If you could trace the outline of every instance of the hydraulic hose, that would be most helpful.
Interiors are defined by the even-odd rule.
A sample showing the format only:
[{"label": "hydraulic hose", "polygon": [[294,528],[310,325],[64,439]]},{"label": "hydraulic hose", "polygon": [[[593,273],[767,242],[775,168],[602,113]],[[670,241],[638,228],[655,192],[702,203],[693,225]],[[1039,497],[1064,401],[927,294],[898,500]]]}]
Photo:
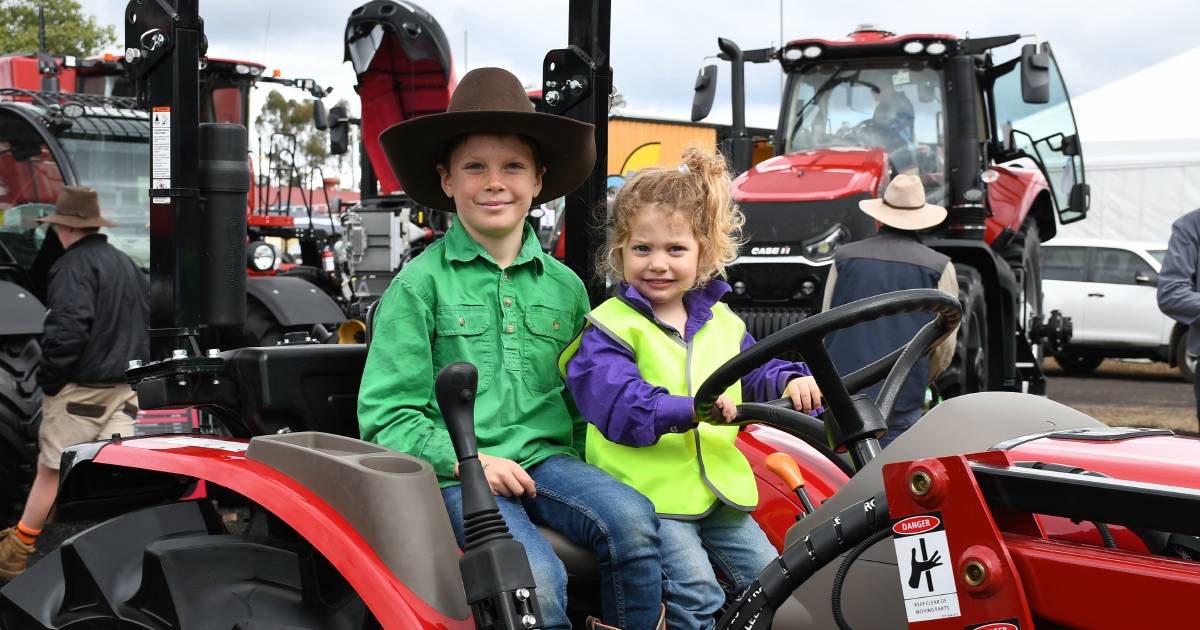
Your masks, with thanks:
[{"label": "hydraulic hose", "polygon": [[851,566],[861,554],[878,542],[890,536],[893,531],[889,528],[877,530],[847,553],[837,571],[831,588],[831,600],[832,614],[839,630],[852,630],[843,615],[841,597],[844,583]]},{"label": "hydraulic hose", "polygon": [[886,494],[882,492],[871,499],[851,505],[810,531],[808,535],[787,548],[758,575],[757,579],[734,600],[717,624],[717,629],[760,630],[770,628],[775,612],[791,593],[819,570],[843,553],[853,548],[879,530],[890,530],[890,519],[887,508]]}]

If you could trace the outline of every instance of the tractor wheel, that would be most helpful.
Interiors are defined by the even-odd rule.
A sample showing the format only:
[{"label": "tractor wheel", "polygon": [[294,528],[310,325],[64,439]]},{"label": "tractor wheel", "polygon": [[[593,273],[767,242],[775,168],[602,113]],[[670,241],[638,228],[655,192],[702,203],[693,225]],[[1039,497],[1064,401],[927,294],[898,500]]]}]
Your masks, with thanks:
[{"label": "tractor wheel", "polygon": [[20,513],[34,475],[38,447],[37,443],[42,414],[42,393],[36,382],[36,370],[42,353],[36,338],[27,336],[0,337],[0,522],[7,524],[13,522]]},{"label": "tractor wheel", "polygon": [[956,275],[959,286],[959,299],[963,309],[963,317],[957,332],[955,350],[950,363],[936,379],[937,390],[944,399],[970,393],[988,390],[988,359],[986,351],[988,339],[987,306],[981,277],[977,270],[967,265],[955,265]]},{"label": "tractor wheel", "polygon": [[1195,356],[1187,353],[1188,333],[1184,332],[1176,341],[1175,355],[1179,371],[1182,378],[1189,383],[1194,383],[1196,376],[1195,372],[1197,363]]},{"label": "tractor wheel", "polygon": [[[1027,338],[1034,327],[1034,324],[1041,321],[1043,317],[1042,264],[1040,233],[1036,220],[1032,217],[1027,217],[1021,229],[1014,238],[1012,244],[1006,248],[1003,255],[1022,282],[1022,292],[1018,294],[1018,322]],[[1040,363],[1044,357],[1043,343],[1038,342],[1030,342],[1036,362]]]},{"label": "tractor wheel", "polygon": [[187,628],[309,628],[349,629],[378,628],[362,601],[337,572],[307,546],[264,536],[226,535],[210,502],[204,501],[162,505],[126,514],[96,526],[72,538],[0,590],[0,626],[10,630],[32,630],[130,627],[148,630]]},{"label": "tractor wheel", "polygon": [[246,319],[243,329],[245,342],[244,346],[275,346],[282,340],[285,330],[268,308],[258,301],[248,297]]},{"label": "tractor wheel", "polygon": [[1061,368],[1067,372],[1080,375],[1089,374],[1099,367],[1104,360],[1103,356],[1068,353],[1064,353],[1054,354],[1055,360]]}]

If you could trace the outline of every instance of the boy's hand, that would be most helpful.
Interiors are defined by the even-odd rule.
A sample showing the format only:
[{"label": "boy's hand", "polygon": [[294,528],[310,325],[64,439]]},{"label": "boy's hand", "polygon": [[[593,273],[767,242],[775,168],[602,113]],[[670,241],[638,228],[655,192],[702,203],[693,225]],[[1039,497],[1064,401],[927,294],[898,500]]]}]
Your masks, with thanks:
[{"label": "boy's hand", "polygon": [[[536,496],[536,487],[535,483],[526,471],[514,461],[505,458],[492,456],[479,452],[478,457],[483,467],[485,476],[494,495],[499,495],[507,497],[518,497],[527,493],[531,498]],[[457,477],[459,472],[457,463],[453,474]]]},{"label": "boy's hand", "polygon": [[814,378],[810,375],[793,379],[786,385],[785,396],[791,399],[794,409],[806,413],[810,413],[821,406],[821,393]]},{"label": "boy's hand", "polygon": [[723,420],[727,423],[734,421],[736,418],[736,406],[732,399],[727,395],[721,394],[715,402],[715,409],[720,412]]}]

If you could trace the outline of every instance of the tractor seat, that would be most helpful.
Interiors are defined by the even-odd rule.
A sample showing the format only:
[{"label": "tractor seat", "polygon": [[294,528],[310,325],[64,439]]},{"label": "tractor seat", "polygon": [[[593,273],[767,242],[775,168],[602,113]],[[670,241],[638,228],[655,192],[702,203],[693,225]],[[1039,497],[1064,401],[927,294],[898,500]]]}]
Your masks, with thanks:
[{"label": "tractor seat", "polygon": [[[577,586],[587,587],[588,591],[577,591],[595,593],[599,587],[599,573],[598,562],[594,552],[569,540],[559,532],[543,526],[537,528],[550,543],[556,554],[564,564],[567,573],[571,591],[575,592]],[[368,346],[371,342],[379,300],[368,306],[365,316],[366,332],[365,338]]]}]

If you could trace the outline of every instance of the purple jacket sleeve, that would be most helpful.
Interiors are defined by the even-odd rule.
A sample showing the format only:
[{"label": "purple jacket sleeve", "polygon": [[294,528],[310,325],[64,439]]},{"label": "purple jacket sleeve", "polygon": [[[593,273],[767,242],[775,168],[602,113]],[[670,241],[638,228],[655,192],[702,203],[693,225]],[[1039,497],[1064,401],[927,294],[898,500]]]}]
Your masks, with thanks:
[{"label": "purple jacket sleeve", "polygon": [[[743,399],[747,401],[762,402],[778,399],[782,394],[788,382],[796,378],[812,375],[805,364],[801,362],[790,362],[777,359],[773,360],[754,370],[742,380],[742,389]],[[742,341],[741,350],[744,351],[756,343],[755,339],[747,332]]]},{"label": "purple jacket sleeve", "polygon": [[609,441],[633,447],[654,445],[663,434],[692,429],[692,397],[671,395],[666,388],[653,386],[642,378],[630,350],[597,328],[589,326],[583,332],[577,354],[568,362],[566,384],[584,418],[598,429]]}]

